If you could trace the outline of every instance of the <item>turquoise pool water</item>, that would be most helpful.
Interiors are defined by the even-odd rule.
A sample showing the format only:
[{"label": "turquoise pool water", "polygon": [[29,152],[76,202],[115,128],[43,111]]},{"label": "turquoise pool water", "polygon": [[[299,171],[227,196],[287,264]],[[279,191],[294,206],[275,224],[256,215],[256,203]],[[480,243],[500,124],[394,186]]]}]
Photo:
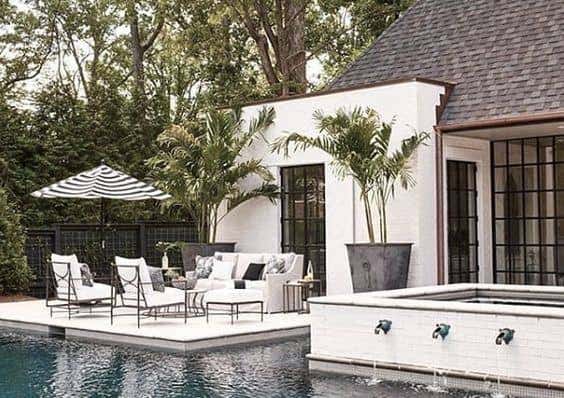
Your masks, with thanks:
[{"label": "turquoise pool water", "polygon": [[261,397],[380,397],[384,398],[437,397],[479,397],[475,394],[452,391],[440,394],[429,392],[426,386],[390,383],[373,384],[370,379],[313,374],[309,374],[304,356],[310,350],[306,339],[204,352],[186,356],[148,351],[126,347],[108,346],[26,334],[18,331],[0,329],[0,397],[228,397],[232,398]]}]

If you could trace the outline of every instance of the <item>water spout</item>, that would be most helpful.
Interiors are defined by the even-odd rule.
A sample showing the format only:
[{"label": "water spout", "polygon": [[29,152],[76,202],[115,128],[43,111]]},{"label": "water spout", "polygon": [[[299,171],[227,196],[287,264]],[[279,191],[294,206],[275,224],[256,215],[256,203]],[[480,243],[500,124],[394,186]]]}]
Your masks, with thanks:
[{"label": "water spout", "polygon": [[432,334],[432,339],[436,339],[440,336],[444,341],[445,338],[449,333],[451,326],[447,324],[441,323],[442,324],[437,324],[435,329]]},{"label": "water spout", "polygon": [[393,321],[384,319],[385,320],[380,320],[374,331],[376,335],[377,334],[381,334],[379,333],[382,332],[385,334],[386,334],[390,331],[392,323],[392,322]]},{"label": "water spout", "polygon": [[513,340],[515,332],[515,330],[507,328],[503,328],[505,329],[500,329],[499,332],[498,336],[496,338],[496,343],[497,345],[501,345],[503,341],[506,345],[508,344]]}]

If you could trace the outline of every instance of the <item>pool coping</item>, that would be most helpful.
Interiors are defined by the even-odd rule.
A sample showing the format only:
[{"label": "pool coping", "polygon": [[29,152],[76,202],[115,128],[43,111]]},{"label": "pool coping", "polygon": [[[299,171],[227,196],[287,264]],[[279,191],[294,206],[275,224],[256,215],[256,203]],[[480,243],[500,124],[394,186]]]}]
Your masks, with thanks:
[{"label": "pool coping", "polygon": [[528,317],[539,317],[557,319],[564,319],[564,308],[553,308],[537,306],[520,306],[508,304],[490,303],[470,303],[451,301],[443,301],[426,298],[441,295],[445,296],[463,293],[499,293],[528,294],[543,294],[560,296],[564,301],[564,287],[481,284],[458,284],[439,286],[410,288],[381,292],[371,292],[311,298],[308,300],[312,308],[321,305],[354,306],[403,309],[444,312],[457,312],[483,314],[491,314]]}]

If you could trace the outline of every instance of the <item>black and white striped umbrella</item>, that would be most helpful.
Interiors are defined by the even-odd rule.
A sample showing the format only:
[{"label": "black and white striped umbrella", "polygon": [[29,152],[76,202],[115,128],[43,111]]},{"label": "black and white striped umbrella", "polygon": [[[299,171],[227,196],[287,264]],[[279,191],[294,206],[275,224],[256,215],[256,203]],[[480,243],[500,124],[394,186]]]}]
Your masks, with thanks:
[{"label": "black and white striped umbrella", "polygon": [[104,164],[93,169],[63,180],[43,188],[32,193],[33,196],[40,198],[66,198],[89,199],[113,199],[133,201],[150,199],[159,200],[164,200],[170,198],[170,195],[144,182],[138,180],[122,172],[115,170]]}]

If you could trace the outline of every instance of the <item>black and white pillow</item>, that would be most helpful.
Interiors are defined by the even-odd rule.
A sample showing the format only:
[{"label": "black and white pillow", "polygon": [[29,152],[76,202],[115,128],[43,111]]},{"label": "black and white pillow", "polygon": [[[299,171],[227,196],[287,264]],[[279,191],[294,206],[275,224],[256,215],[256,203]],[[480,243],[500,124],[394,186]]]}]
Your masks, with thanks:
[{"label": "black and white pillow", "polygon": [[81,265],[80,263],[80,268],[82,284],[83,286],[87,286],[92,287],[94,282],[93,281],[93,277],[88,265],[84,263],[82,263]]},{"label": "black and white pillow", "polygon": [[197,279],[208,279],[213,269],[213,265],[214,257],[212,256],[208,257],[196,256],[196,266],[195,270]]},{"label": "black and white pillow", "polygon": [[266,274],[281,274],[286,272],[286,264],[284,259],[275,255],[268,257],[267,259],[263,273],[262,278],[264,280],[266,280]]},{"label": "black and white pillow", "polygon": [[154,291],[164,292],[165,290],[165,284],[163,275],[162,270],[161,268],[153,267],[148,267],[147,266],[152,284],[152,286]]},{"label": "black and white pillow", "polygon": [[254,280],[252,281],[260,280],[264,269],[266,265],[265,263],[250,263],[242,279],[245,280]]}]

